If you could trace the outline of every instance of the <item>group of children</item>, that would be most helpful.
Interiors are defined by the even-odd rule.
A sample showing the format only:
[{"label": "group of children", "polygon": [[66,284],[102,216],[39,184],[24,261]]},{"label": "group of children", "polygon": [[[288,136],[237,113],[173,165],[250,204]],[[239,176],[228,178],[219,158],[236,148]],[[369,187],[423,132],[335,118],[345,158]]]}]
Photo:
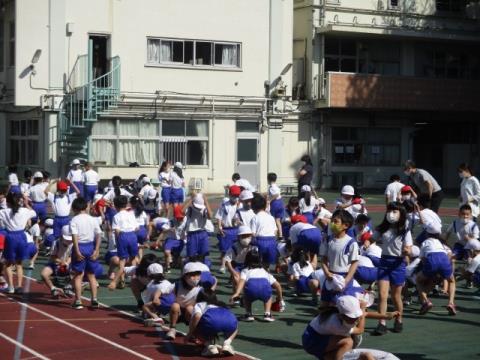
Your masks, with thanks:
[{"label": "group of children", "polygon": [[[309,295],[321,313],[307,326],[302,339],[305,351],[320,358],[342,355],[358,345],[366,317],[378,319],[376,335],[387,334],[386,320],[394,319],[393,332],[403,332],[403,303],[411,298],[412,287],[418,294],[421,314],[427,313],[433,305],[428,296],[435,287],[448,296],[447,311],[452,315],[456,315],[454,260],[466,261],[467,266],[457,275],[469,285],[480,281],[480,250],[479,231],[469,205],[460,207],[458,219],[443,234],[441,218],[429,208],[429,198],[416,194],[411,187],[394,185],[400,180],[393,176],[386,194],[387,204],[383,222],[374,228],[369,217],[365,200],[349,185],[344,186],[332,212],[309,185],[302,186],[299,197],[291,197],[285,206],[275,173],[268,174],[268,192],[260,194],[244,179],[234,173],[227,195],[214,214],[207,198],[203,193],[193,193],[186,197],[181,163],[163,162],[156,180],[141,174],[132,184],[122,185],[122,179],[116,175],[101,192],[98,175],[87,162],[83,170],[79,161],[74,161],[65,180],[51,180],[48,173],[25,174],[25,183],[20,184],[14,168],[10,168],[9,187],[4,201],[0,198],[0,245],[4,242],[1,265],[5,280],[4,290],[10,293],[22,293],[23,261],[29,259],[31,269],[40,250],[50,258],[40,274],[54,297],[74,296],[73,309],[83,309],[82,290],[88,283],[91,296],[90,307],[97,307],[97,277],[102,276],[106,264],[109,290],[129,286],[148,325],[162,326],[168,339],[176,339],[178,321],[185,321],[190,328],[184,340],[204,344],[202,355],[234,354],[232,343],[238,332],[237,319],[229,308],[240,304],[246,311],[240,319],[249,322],[258,318],[266,322],[276,321],[271,311],[285,311],[284,291],[289,288],[294,296]],[[220,255],[218,273],[227,274],[232,290],[228,305],[219,301],[215,293],[219,281],[213,274],[209,239],[216,233]],[[170,282],[167,277],[173,267],[181,269],[181,279]],[[263,316],[255,316],[251,306],[256,300],[263,303]],[[366,311],[375,301],[374,288],[378,290],[378,312]],[[457,239],[452,251],[446,244],[450,234]],[[390,293],[395,310],[387,313],[387,299]],[[216,338],[222,332],[225,338],[222,347],[215,344]],[[103,243],[106,249],[104,260],[99,260]],[[420,228],[419,234],[414,240],[413,229]],[[15,287],[13,273],[14,266],[17,274]],[[164,251],[163,261],[156,250]]]}]

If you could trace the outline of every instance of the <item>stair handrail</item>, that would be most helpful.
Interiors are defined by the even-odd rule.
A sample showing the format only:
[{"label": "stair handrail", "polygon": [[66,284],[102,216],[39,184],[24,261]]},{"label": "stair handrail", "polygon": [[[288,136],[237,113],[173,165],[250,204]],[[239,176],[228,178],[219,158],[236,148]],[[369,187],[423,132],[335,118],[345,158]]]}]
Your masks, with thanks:
[{"label": "stair handrail", "polygon": [[88,65],[88,54],[84,54],[78,56],[73,66],[67,81],[66,84],[66,88],[67,92],[71,92],[76,88],[80,87],[88,83],[86,68]]}]

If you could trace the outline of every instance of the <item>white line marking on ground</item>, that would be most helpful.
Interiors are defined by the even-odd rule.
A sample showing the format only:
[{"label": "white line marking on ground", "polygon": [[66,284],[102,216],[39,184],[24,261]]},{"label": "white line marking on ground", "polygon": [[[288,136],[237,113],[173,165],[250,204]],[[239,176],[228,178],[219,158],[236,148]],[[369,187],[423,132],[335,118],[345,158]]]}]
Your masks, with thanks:
[{"label": "white line marking on ground", "polygon": [[[20,316],[19,327],[18,325],[17,335],[16,339],[17,343],[15,350],[14,357],[15,360],[19,360],[21,356],[22,349],[19,345],[22,345],[24,341],[25,322],[27,314],[27,307],[22,305]],[[31,270],[27,270],[27,275],[30,277],[26,277],[25,284],[23,291],[22,300],[25,301],[28,299],[28,294],[30,290],[30,286],[31,280],[30,278],[31,274]]]},{"label": "white line marking on ground", "polygon": [[0,337],[22,349],[31,354],[42,360],[51,360],[47,357],[46,357],[32,349],[20,343],[4,334],[5,333],[0,332]]}]

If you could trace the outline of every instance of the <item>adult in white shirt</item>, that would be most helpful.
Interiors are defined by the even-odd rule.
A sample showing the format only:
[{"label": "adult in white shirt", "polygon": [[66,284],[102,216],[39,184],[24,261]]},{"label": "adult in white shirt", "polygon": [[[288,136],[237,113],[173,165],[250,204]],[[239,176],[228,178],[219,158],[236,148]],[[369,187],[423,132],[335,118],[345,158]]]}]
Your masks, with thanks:
[{"label": "adult in white shirt", "polygon": [[92,165],[89,161],[85,165],[85,171],[83,174],[83,180],[85,188],[84,189],[84,194],[85,198],[88,202],[92,202],[98,190],[98,184],[100,180],[98,173],[92,169]]},{"label": "adult in white shirt", "polygon": [[80,161],[78,159],[74,159],[71,164],[71,168],[67,175],[67,179],[70,183],[70,189],[69,193],[77,192],[82,198],[84,195],[84,181],[83,170],[82,170],[80,165],[81,165]]},{"label": "adult in white shirt", "polygon": [[472,211],[472,215],[475,222],[480,213],[480,183],[478,179],[474,176],[472,171],[470,165],[464,163],[458,166],[458,173],[462,181],[460,187],[460,193],[461,205],[466,204],[470,205]]},{"label": "adult in white shirt", "polygon": [[386,205],[387,205],[391,202],[400,201],[401,190],[404,185],[404,184],[400,182],[400,176],[395,174],[390,177],[390,182],[387,186],[385,191]]}]

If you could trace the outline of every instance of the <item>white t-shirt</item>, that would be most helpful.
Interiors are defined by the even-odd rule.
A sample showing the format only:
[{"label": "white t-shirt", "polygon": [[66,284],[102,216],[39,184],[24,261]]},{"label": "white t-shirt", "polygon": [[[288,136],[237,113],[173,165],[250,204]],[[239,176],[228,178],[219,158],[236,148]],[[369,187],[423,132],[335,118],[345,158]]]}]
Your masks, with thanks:
[{"label": "white t-shirt", "polygon": [[308,223],[303,223],[299,222],[291,226],[289,235],[292,245],[297,243],[298,241],[298,237],[302,231],[309,229],[313,229],[317,227],[313,225]]},{"label": "white t-shirt", "polygon": [[215,216],[215,217],[222,225],[222,227],[233,227],[233,221],[236,214],[238,208],[237,204],[231,204],[231,203],[228,199],[222,203],[219,207]]},{"label": "white t-shirt", "polygon": [[158,292],[159,292],[163,295],[172,293],[174,289],[174,284],[173,284],[167,280],[164,280],[156,284],[154,281],[150,281],[142,292],[141,295],[143,302],[146,303],[153,301],[154,295]]},{"label": "white t-shirt", "polygon": [[17,186],[19,185],[19,181],[16,173],[10,173],[8,176],[8,181],[11,186]]},{"label": "white t-shirt", "polygon": [[343,323],[340,318],[340,315],[336,313],[330,315],[327,319],[321,322],[320,320],[320,316],[315,317],[309,324],[317,333],[324,335],[332,335],[349,337],[354,329],[343,325]]},{"label": "white t-shirt", "polygon": [[193,311],[192,316],[199,314],[201,315],[205,314],[206,311],[213,308],[218,308],[218,306],[211,304],[207,304],[206,302],[203,302],[195,304]]},{"label": "white t-shirt", "polygon": [[36,238],[40,238],[41,236],[41,232],[40,227],[38,223],[32,225],[28,231],[34,239]]},{"label": "white t-shirt", "polygon": [[363,267],[374,268],[375,267],[373,263],[370,258],[369,258],[365,256],[360,255],[358,261],[358,265],[359,267]]},{"label": "white t-shirt", "polygon": [[250,227],[252,219],[256,216],[252,209],[248,209],[248,210],[241,207],[237,210],[237,211],[235,215],[235,222],[238,226],[238,224],[242,224]]},{"label": "white t-shirt", "polygon": [[170,176],[171,186],[171,187],[175,189],[179,189],[183,187],[184,187],[184,179],[178,176],[178,174],[173,171],[172,172]]},{"label": "white t-shirt", "polygon": [[330,271],[337,272],[341,272],[345,273],[349,270],[351,263],[358,260],[359,254],[358,243],[355,241],[349,242],[353,239],[347,235],[342,238],[334,238],[328,241],[325,240],[321,242],[320,249],[320,256],[326,256],[328,259],[328,267]]},{"label": "white t-shirt", "polygon": [[455,219],[453,223],[449,227],[447,231],[449,233],[455,233],[457,238],[457,242],[465,246],[468,240],[467,236],[471,238],[478,239],[480,234],[479,229],[476,223],[471,220],[469,220],[466,224],[462,223],[459,219]]},{"label": "white t-shirt", "polygon": [[84,178],[82,169],[76,169],[78,170],[71,169],[67,175],[67,179],[71,181],[72,182],[83,182]]},{"label": "white t-shirt", "polygon": [[113,217],[112,228],[113,230],[117,230],[121,232],[132,232],[138,230],[138,224],[133,211],[121,210]]},{"label": "white t-shirt", "polygon": [[303,198],[302,197],[299,201],[299,208],[301,213],[312,213],[314,210],[318,205],[318,200],[313,196],[311,196],[310,201],[310,205],[307,205],[305,199]]},{"label": "white t-shirt", "polygon": [[224,257],[224,258],[226,262],[230,262],[234,261],[238,264],[243,264],[245,260],[246,255],[251,248],[251,246],[243,247],[237,242],[233,244],[233,245],[226,253]]},{"label": "white t-shirt", "polygon": [[468,263],[465,269],[468,272],[472,274],[480,270],[480,254],[478,254]]},{"label": "white t-shirt", "polygon": [[325,283],[326,279],[325,273],[324,273],[323,269],[317,269],[311,274],[311,278],[318,281],[320,288]]},{"label": "white t-shirt", "polygon": [[26,241],[29,244],[34,243],[34,240],[32,235],[27,231],[25,231]]},{"label": "white t-shirt", "polygon": [[442,222],[439,216],[434,212],[430,209],[427,208],[420,211],[423,222],[423,224],[435,224],[439,226],[441,229],[442,225]]},{"label": "white t-shirt", "polygon": [[275,199],[281,199],[281,190],[279,186],[277,184],[273,183],[268,186],[268,194],[270,198],[271,199],[275,197]]},{"label": "white t-shirt", "polygon": [[360,251],[361,255],[365,256],[369,256],[379,258],[381,258],[382,252],[382,248],[380,247],[375,243],[371,243],[369,247],[365,249],[363,246]]},{"label": "white t-shirt", "polygon": [[21,193],[27,196],[29,195],[30,184],[28,183],[24,183],[24,182],[20,184],[20,189]]},{"label": "white t-shirt", "polygon": [[181,308],[184,308],[188,306],[192,306],[195,304],[198,293],[203,289],[199,286],[193,287],[192,289],[188,289],[184,288],[184,287],[181,280],[177,283],[176,299],[175,301],[179,304]]},{"label": "white t-shirt", "polygon": [[97,172],[91,169],[83,173],[83,180],[86,186],[87,185],[93,186],[95,185],[99,185],[97,184],[101,181]]},{"label": "white t-shirt", "polygon": [[36,217],[36,211],[27,208],[20,207],[15,215],[10,208],[0,210],[0,222],[7,231],[21,231],[25,230],[27,224],[30,219]]},{"label": "white t-shirt", "polygon": [[247,179],[243,178],[241,178],[235,182],[235,185],[242,187],[246,190],[248,190],[252,192],[255,192],[256,190],[257,189],[253,186],[251,184]]},{"label": "white t-shirt", "polygon": [[87,214],[78,214],[71,219],[70,226],[70,230],[72,235],[78,235],[78,243],[89,243],[95,240],[96,235],[102,234],[102,230],[101,230],[97,219]]},{"label": "white t-shirt", "polygon": [[381,234],[377,231],[374,232],[373,237],[381,245],[382,251],[382,255],[401,257],[403,256],[403,251],[404,247],[412,246],[413,244],[411,232],[407,230],[404,235],[400,235],[395,232],[391,229],[388,229],[385,233]]},{"label": "white t-shirt", "polygon": [[76,193],[66,194],[61,195],[56,195],[52,193],[48,193],[47,198],[51,204],[54,212],[56,216],[69,216],[73,200],[76,198]]},{"label": "white t-shirt", "polygon": [[260,211],[251,219],[250,227],[253,233],[253,236],[258,237],[269,237],[276,236],[277,230],[275,219],[271,215],[264,211]]},{"label": "white t-shirt", "polygon": [[161,172],[160,174],[159,172],[158,178],[160,182],[161,187],[163,188],[167,188],[171,187],[170,182],[170,177],[171,179],[170,172]]},{"label": "white t-shirt", "polygon": [[406,266],[406,276],[412,283],[416,285],[416,277],[418,273],[416,270],[419,265],[421,261],[420,257],[419,257],[415,259],[412,262]]},{"label": "white t-shirt", "polygon": [[124,268],[124,270],[125,276],[133,278],[135,278],[139,281],[144,285],[147,285],[150,281],[149,277],[139,276],[136,275],[137,265],[134,266],[129,266]]},{"label": "white t-shirt", "polygon": [[51,255],[51,256],[56,257],[61,261],[65,263],[70,259],[73,247],[73,242],[69,241],[70,242],[65,242],[61,240],[59,240],[54,242],[53,249]]},{"label": "white t-shirt", "polygon": [[47,199],[47,194],[45,194],[45,190],[48,185],[49,184],[45,182],[41,182],[31,186],[29,190],[29,198],[34,202],[45,202]]},{"label": "white t-shirt", "polygon": [[[104,196],[104,199],[112,203],[113,203],[114,198],[116,197],[114,189],[110,189]],[[120,195],[126,196],[129,200],[133,195],[131,193],[126,190],[122,188],[120,188]]]},{"label": "white t-shirt", "polygon": [[142,211],[139,216],[135,217],[135,218],[137,222],[138,226],[148,226],[149,218],[145,211]]},{"label": "white t-shirt", "polygon": [[198,210],[192,206],[187,209],[186,214],[187,221],[186,225],[186,229],[187,233],[189,232],[193,232],[202,230],[206,230],[207,220],[208,220],[207,213],[206,209]]},{"label": "white t-shirt", "polygon": [[443,253],[447,254],[447,252],[444,246],[438,239],[432,238],[428,238],[422,243],[420,251],[420,257],[425,257],[431,253]]},{"label": "white t-shirt", "polygon": [[320,209],[317,215],[317,219],[322,220],[330,220],[332,216],[332,212],[331,212],[327,209],[323,207],[320,207]]},{"label": "white t-shirt", "polygon": [[291,274],[297,279],[301,277],[299,276],[303,276],[307,277],[311,275],[314,271],[314,270],[312,266],[308,261],[306,266],[302,268],[299,263],[300,262],[297,262],[292,265]]},{"label": "white t-shirt", "polygon": [[250,269],[246,268],[241,271],[240,278],[242,279],[246,282],[251,279],[267,279],[270,285],[275,284],[276,280],[273,276],[264,269],[262,268],[258,268]]},{"label": "white t-shirt", "polygon": [[391,182],[393,183],[388,184],[385,191],[385,195],[388,197],[388,201],[390,202],[394,202],[398,200],[400,196],[401,190],[401,189],[404,185],[404,184],[398,181]]},{"label": "white t-shirt", "polygon": [[473,216],[477,218],[480,213],[480,207],[479,209],[480,200],[480,182],[475,176],[471,176],[463,179],[461,183],[460,189],[462,204],[467,204],[471,206]]}]

